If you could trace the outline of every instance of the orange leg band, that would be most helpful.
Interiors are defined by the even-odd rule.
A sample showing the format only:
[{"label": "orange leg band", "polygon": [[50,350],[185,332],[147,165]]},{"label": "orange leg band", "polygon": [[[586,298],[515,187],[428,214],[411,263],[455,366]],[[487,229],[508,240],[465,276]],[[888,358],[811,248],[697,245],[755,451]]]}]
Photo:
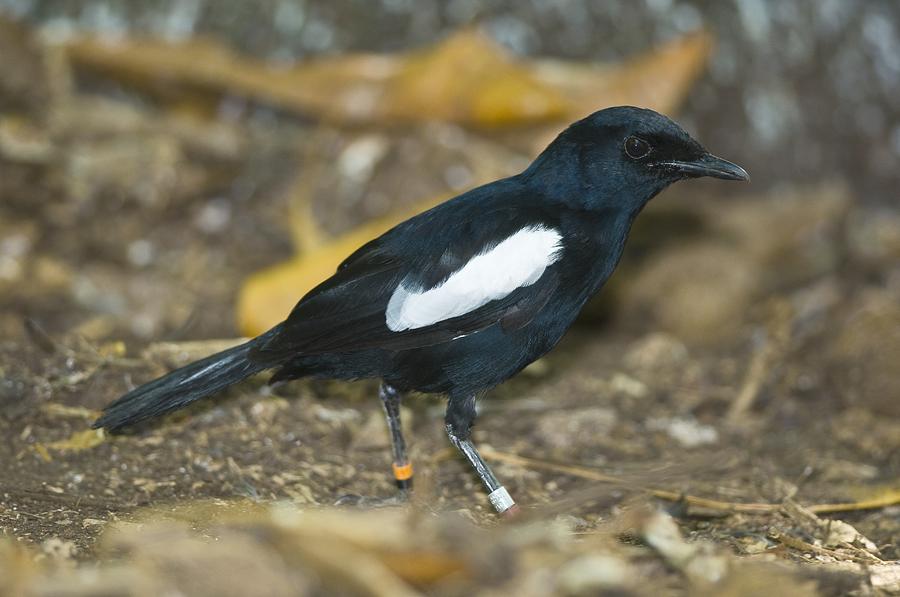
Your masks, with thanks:
[{"label": "orange leg band", "polygon": [[400,465],[394,463],[392,466],[394,475],[396,480],[401,481],[405,481],[412,478],[413,474],[413,468],[411,463]]}]

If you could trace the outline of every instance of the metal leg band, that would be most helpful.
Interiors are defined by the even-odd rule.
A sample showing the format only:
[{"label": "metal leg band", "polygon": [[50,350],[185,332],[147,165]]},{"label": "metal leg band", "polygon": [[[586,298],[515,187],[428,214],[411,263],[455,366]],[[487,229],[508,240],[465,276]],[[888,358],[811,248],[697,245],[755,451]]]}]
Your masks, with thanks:
[{"label": "metal leg band", "polygon": [[496,511],[501,514],[514,507],[515,503],[505,487],[501,486],[488,495],[489,500]]}]

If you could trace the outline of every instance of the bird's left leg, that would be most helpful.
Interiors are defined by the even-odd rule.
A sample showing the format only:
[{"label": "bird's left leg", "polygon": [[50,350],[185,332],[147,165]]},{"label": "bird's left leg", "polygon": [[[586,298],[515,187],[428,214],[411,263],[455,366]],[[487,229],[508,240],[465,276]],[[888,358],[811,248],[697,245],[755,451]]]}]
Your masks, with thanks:
[{"label": "bird's left leg", "polygon": [[365,506],[371,507],[390,506],[403,504],[408,500],[412,485],[413,469],[409,459],[400,421],[400,409],[402,394],[399,390],[386,382],[382,382],[379,391],[389,430],[392,448],[393,460],[393,473],[399,492],[393,496],[386,498],[369,497],[352,494],[342,496],[336,501],[336,505]]},{"label": "bird's left leg", "polygon": [[446,430],[450,441],[467,459],[486,488],[490,502],[497,512],[502,514],[516,512],[518,508],[506,489],[499,482],[470,439],[470,432],[476,416],[475,403],[475,395],[460,399],[451,396],[445,416]]},{"label": "bird's left leg", "polygon": [[412,489],[413,468],[408,456],[400,419],[400,407],[402,395],[400,391],[383,381],[379,389],[379,396],[382,402],[387,421],[391,439],[393,458],[393,471],[396,483],[401,492],[405,493]]}]

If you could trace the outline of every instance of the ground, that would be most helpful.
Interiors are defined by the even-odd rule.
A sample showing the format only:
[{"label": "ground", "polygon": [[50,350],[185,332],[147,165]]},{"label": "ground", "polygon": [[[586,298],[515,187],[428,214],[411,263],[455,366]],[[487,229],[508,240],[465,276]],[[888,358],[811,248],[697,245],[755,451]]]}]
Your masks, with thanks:
[{"label": "ground", "polygon": [[[627,514],[651,505],[673,515],[692,542],[710,541],[720,552],[806,564],[794,575],[813,577],[823,595],[866,590],[865,567],[897,559],[898,511],[896,500],[900,429],[894,399],[875,393],[855,375],[891,375],[890,362],[864,351],[875,337],[882,351],[896,350],[897,304],[883,287],[844,278],[843,265],[767,297],[732,298],[738,305],[678,298],[697,289],[673,279],[661,262],[703,271],[705,254],[744,246],[735,237],[716,247],[728,226],[719,222],[681,258],[676,248],[667,256],[641,238],[682,210],[702,221],[723,203],[675,196],[671,206],[652,211],[609,301],[596,304],[556,351],[483,399],[475,439],[523,508],[522,523],[561,520],[579,534],[606,536]],[[6,329],[24,326],[16,339],[3,342],[2,459],[0,526],[10,539],[46,550],[63,549],[82,562],[109,555],[97,538],[118,521],[165,519],[188,503],[212,499],[253,507],[285,501],[304,509],[326,507],[345,494],[391,496],[388,443],[374,382],[301,381],[271,388],[262,375],[196,407],[126,436],[100,437],[87,429],[97,410],[132,386],[222,345],[219,341],[171,342],[88,340],[84,334],[47,332],[85,308],[64,293],[27,286],[13,291],[46,300],[25,300],[4,312]],[[427,516],[456,511],[480,527],[500,529],[473,474],[449,449],[442,430],[443,399],[411,395],[404,409],[416,470],[416,489],[410,508]],[[107,297],[148,279],[172,285],[154,291],[174,302],[161,309],[196,309],[228,318],[228,291],[216,297],[197,292],[194,304],[185,305],[183,289],[209,276],[217,288],[230,289],[241,283],[241,261],[221,267],[235,273],[229,280],[210,268],[181,279],[163,259],[137,269],[110,250],[108,258],[92,258],[89,268],[109,268]],[[730,210],[757,210],[792,202],[807,216],[820,201],[843,202],[843,191],[820,191],[731,201]],[[55,248],[84,242],[84,228],[37,233],[36,261],[73,258]],[[659,329],[671,301],[694,326],[724,327],[719,338],[680,339],[677,325]],[[218,252],[219,246],[195,234],[188,219],[178,216],[160,225],[196,252]],[[829,540],[828,520],[848,522],[859,535]],[[656,562],[654,578],[678,592],[678,574]],[[728,297],[737,281],[705,282],[701,291]],[[845,219],[845,209],[829,209],[815,234],[833,234],[831,218]],[[212,524],[227,507],[217,503],[191,524]],[[116,248],[116,226],[106,225],[102,242]],[[769,504],[759,511],[732,512],[736,504]],[[124,309],[111,326],[128,326],[132,316]],[[831,513],[828,504],[851,504],[846,512]],[[766,271],[767,284],[789,274]],[[700,301],[703,311],[698,315],[683,306]],[[728,267],[756,269],[751,259]],[[824,509],[798,515],[793,506]],[[639,544],[646,544],[639,526],[632,534]],[[649,300],[642,287],[657,286]]]},{"label": "ground", "polygon": [[[77,95],[48,83],[51,109],[42,114],[0,118],[0,450],[0,594],[156,594],[177,591],[187,594],[595,594],[870,595],[900,591],[900,375],[900,217],[895,210],[861,201],[853,181],[825,180],[813,186],[783,185],[767,190],[703,181],[684,183],[656,198],[637,223],[623,262],[612,281],[556,350],[483,398],[474,438],[523,509],[519,519],[497,520],[478,482],[444,437],[442,397],[409,396],[403,410],[416,471],[416,489],[408,506],[379,510],[331,506],[344,494],[391,496],[388,442],[374,380],[348,384],[309,379],[270,388],[264,375],[127,435],[109,437],[88,427],[100,409],[127,389],[237,340],[235,299],[247,276],[289,257],[306,230],[284,214],[313,213],[325,235],[340,233],[376,215],[519,169],[527,159],[519,146],[451,124],[371,131],[330,128],[261,108],[222,104],[218,110],[240,112],[231,120],[207,120],[86,79]],[[362,156],[368,168],[346,169]]]}]

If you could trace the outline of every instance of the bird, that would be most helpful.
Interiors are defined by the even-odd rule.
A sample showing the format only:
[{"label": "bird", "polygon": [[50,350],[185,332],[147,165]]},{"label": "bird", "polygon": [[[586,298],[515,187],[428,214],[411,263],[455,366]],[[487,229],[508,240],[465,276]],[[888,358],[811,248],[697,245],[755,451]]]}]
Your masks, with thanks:
[{"label": "bird", "polygon": [[379,379],[379,393],[390,432],[394,479],[402,495],[411,491],[413,472],[400,422],[400,402],[409,391],[448,397],[444,423],[449,442],[464,456],[482,482],[492,506],[500,514],[518,511],[518,506],[480,454],[471,437],[478,399],[548,352],[560,341],[587,302],[601,289],[620,261],[633,221],[650,200],[677,180],[705,177],[749,182],[748,172],[736,164],[713,155],[670,118],[649,109],[621,105],[600,110],[568,126],[520,173],[469,190],[405,221],[357,249],[340,264],[334,274],[302,297],[283,322],[249,341],[187,365],[132,390],[105,408],[93,426],[115,432],[213,395],[254,374],[274,369],[270,383],[309,377],[344,380]]}]

